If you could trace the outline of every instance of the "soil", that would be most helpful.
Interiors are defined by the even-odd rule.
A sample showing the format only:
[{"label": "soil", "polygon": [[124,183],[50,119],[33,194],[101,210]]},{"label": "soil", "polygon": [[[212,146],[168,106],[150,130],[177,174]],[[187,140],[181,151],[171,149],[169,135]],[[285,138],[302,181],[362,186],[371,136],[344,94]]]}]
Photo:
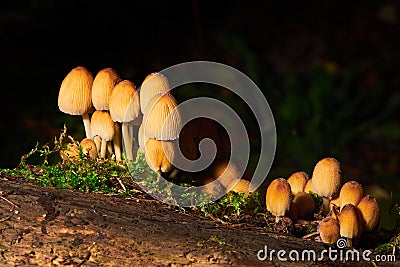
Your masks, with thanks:
[{"label": "soil", "polygon": [[[371,266],[370,262],[344,261],[331,261],[327,256],[319,261],[279,261],[275,255],[271,261],[268,257],[264,262],[257,259],[257,252],[267,246],[268,252],[282,250],[288,251],[295,250],[300,251],[313,249],[318,254],[329,247],[323,243],[269,231],[263,227],[241,224],[235,225],[223,223],[199,216],[198,213],[169,206],[151,198],[139,190],[128,199],[112,195],[88,193],[37,186],[17,177],[2,177],[0,179],[0,266],[211,266]],[[396,266],[386,262],[383,266]],[[379,252],[373,251],[371,258]]]}]

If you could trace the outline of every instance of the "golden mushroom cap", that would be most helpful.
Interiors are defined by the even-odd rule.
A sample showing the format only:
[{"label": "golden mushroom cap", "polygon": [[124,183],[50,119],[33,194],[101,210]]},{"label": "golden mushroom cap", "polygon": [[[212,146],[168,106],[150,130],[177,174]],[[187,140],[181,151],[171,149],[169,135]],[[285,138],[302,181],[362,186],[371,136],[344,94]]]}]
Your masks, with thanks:
[{"label": "golden mushroom cap", "polygon": [[315,193],[313,189],[312,183],[312,179],[309,179],[306,184],[304,190],[304,192],[308,193],[312,192],[310,193]]},{"label": "golden mushroom cap", "polygon": [[341,187],[339,195],[340,203],[340,208],[347,204],[352,204],[355,206],[357,206],[359,202],[364,195],[364,192],[362,186],[356,181],[348,181]]},{"label": "golden mushroom cap", "polygon": [[91,159],[95,159],[98,158],[97,146],[93,140],[89,138],[83,138],[85,139],[81,140],[80,145],[82,148],[82,150],[83,154],[88,155]]},{"label": "golden mushroom cap", "polygon": [[145,154],[145,158],[148,165],[155,171],[160,171],[165,173],[170,171],[173,167],[172,163],[174,160],[176,143],[175,145],[174,141],[161,141],[154,139],[150,138],[146,141],[144,150]]},{"label": "golden mushroom cap", "polygon": [[357,207],[351,204],[346,204],[342,208],[338,217],[340,225],[340,234],[342,237],[351,238],[355,238],[359,237],[359,236],[362,231],[362,227],[359,214]]},{"label": "golden mushroom cap", "polygon": [[140,101],[141,111],[144,115],[147,106],[151,98],[158,94],[163,94],[169,92],[170,88],[167,78],[162,74],[157,72],[155,72],[148,75],[143,82],[140,88]]},{"label": "golden mushroom cap", "polygon": [[245,196],[248,196],[249,192],[251,192],[252,188],[251,187],[251,183],[247,180],[243,179],[239,179],[233,186],[230,190],[239,193],[244,193]]},{"label": "golden mushroom cap", "polygon": [[312,179],[312,183],[314,192],[321,196],[326,197],[333,197],[339,192],[340,188],[343,178],[341,166],[339,161],[334,158],[322,158],[315,166],[313,172]]},{"label": "golden mushroom cap", "polygon": [[65,161],[73,161],[79,158],[79,148],[76,144],[68,143],[65,148],[61,149],[60,152],[60,157]]},{"label": "golden mushroom cap", "polygon": [[82,115],[88,112],[91,108],[92,103],[91,92],[92,85],[93,81],[93,77],[91,73],[85,67],[79,66],[70,71],[66,76],[62,82],[59,92],[58,99],[58,106],[61,111],[68,114],[73,115]]},{"label": "golden mushroom cap", "polygon": [[366,231],[371,231],[375,229],[379,224],[380,218],[380,208],[378,203],[376,199],[373,197],[369,195],[365,195],[360,201],[357,206],[360,212],[360,215],[363,226],[363,230]]},{"label": "golden mushroom cap", "polygon": [[182,122],[181,115],[178,108],[178,103],[172,95],[167,93],[168,94],[158,94],[151,98],[145,110],[143,119],[144,129],[144,133],[147,137],[163,141],[174,140],[178,138],[182,127]]},{"label": "golden mushroom cap", "polygon": [[109,110],[109,99],[113,90],[115,85],[116,85],[120,78],[118,74],[111,68],[106,68],[99,71],[96,75],[93,81],[92,88],[92,101],[94,106],[96,110]]},{"label": "golden mushroom cap", "polygon": [[122,80],[116,84],[110,96],[109,103],[109,108],[110,114],[113,120],[117,122],[130,122],[139,117],[140,113],[140,109],[139,94],[136,89],[134,83],[128,80]]},{"label": "golden mushroom cap", "polygon": [[289,210],[291,202],[291,191],[290,186],[286,179],[282,178],[275,178],[269,185],[267,189],[266,196],[266,204],[267,210],[271,212],[274,216],[284,216],[287,211]]},{"label": "golden mushroom cap", "polygon": [[290,185],[292,192],[294,195],[300,192],[304,192],[305,187],[309,179],[309,178],[306,172],[300,171],[301,172],[296,172],[292,174],[291,175],[287,180]]},{"label": "golden mushroom cap", "polygon": [[332,217],[328,217],[323,219],[322,219],[320,223],[319,222],[318,227],[317,229],[322,241],[323,242],[327,244],[335,244],[340,237],[340,228],[339,221],[336,219]]},{"label": "golden mushroom cap", "polygon": [[304,192],[300,192],[295,195],[293,201],[296,205],[299,218],[306,218],[311,215],[312,215],[315,208],[315,204],[313,199],[311,195],[307,193]]},{"label": "golden mushroom cap", "polygon": [[106,141],[110,141],[113,139],[114,133],[114,122],[111,117],[108,111],[103,111],[97,110],[92,114],[91,121],[91,130],[92,136],[96,136],[97,135],[99,136]]}]

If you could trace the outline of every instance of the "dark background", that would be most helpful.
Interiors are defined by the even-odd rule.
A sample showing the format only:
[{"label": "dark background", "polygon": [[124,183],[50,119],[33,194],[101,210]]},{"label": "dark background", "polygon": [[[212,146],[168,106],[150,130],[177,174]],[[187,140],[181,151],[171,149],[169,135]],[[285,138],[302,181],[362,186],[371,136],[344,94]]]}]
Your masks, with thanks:
[{"label": "dark background", "polygon": [[83,137],[83,129],[80,118],[63,114],[57,108],[57,97],[60,84],[67,73],[76,66],[85,66],[94,74],[102,68],[114,67],[122,77],[140,85],[147,74],[185,61],[202,60],[218,61],[236,68],[251,77],[264,93],[273,111],[277,126],[278,141],[276,156],[270,177],[287,176],[298,170],[304,170],[311,175],[314,164],[325,156],[336,156],[342,163],[347,179],[356,179],[367,185],[379,184],[378,193],[388,196],[393,189],[398,193],[399,182],[400,136],[399,110],[400,96],[400,5],[395,1],[268,1],[255,2],[245,1],[214,2],[202,1],[123,1],[2,0],[0,4],[0,67],[3,117],[0,123],[1,146],[0,167],[13,168],[17,166],[21,156],[33,148],[37,141],[41,144],[52,142],[66,122],[70,134],[79,139]]}]

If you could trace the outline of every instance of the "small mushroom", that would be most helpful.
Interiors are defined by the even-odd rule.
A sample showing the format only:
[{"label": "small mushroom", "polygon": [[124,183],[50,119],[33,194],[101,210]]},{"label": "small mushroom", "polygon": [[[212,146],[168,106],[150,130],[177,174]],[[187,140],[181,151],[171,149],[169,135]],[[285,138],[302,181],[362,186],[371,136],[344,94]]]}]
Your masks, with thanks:
[{"label": "small mushroom", "polygon": [[312,192],[310,193],[315,193],[313,189],[312,183],[312,179],[309,179],[306,184],[304,190],[304,192],[308,193]]},{"label": "small mushroom", "polygon": [[93,77],[91,73],[84,67],[78,66],[70,71],[66,76],[62,82],[59,92],[58,99],[58,106],[61,111],[68,114],[73,115],[81,115],[83,120],[84,127],[87,138],[91,138],[90,127],[90,121],[89,112],[92,106],[91,91],[93,81]]},{"label": "small mushroom", "polygon": [[317,229],[323,243],[330,244],[330,245],[335,244],[340,237],[340,228],[339,221],[336,219],[332,217],[328,217],[323,219],[322,219],[318,225]]},{"label": "small mushroom", "polygon": [[111,94],[109,104],[110,114],[113,121],[122,123],[122,135],[123,143],[125,150],[126,158],[130,161],[134,161],[133,142],[133,134],[129,134],[129,123],[133,121],[140,116],[140,112],[139,95],[134,84],[128,80],[123,80],[116,84]]},{"label": "small mushroom", "polygon": [[379,205],[377,201],[374,197],[369,195],[365,195],[360,201],[357,206],[360,212],[360,215],[363,226],[363,230],[366,231],[371,231],[377,228],[379,224],[380,218],[380,209]]},{"label": "small mushroom", "polygon": [[311,215],[312,215],[315,208],[314,200],[310,194],[303,192],[298,192],[295,196],[293,201],[296,205],[299,219],[300,218],[304,218],[303,219],[307,218]]},{"label": "small mushroom", "polygon": [[73,143],[68,143],[64,149],[60,150],[60,156],[63,161],[68,161],[75,162],[79,157],[79,146]]},{"label": "small mushroom", "polygon": [[300,192],[304,192],[304,189],[309,179],[308,175],[305,172],[301,171],[300,172],[296,172],[291,175],[287,180],[291,187],[292,193],[295,195]]},{"label": "small mushroom", "polygon": [[151,98],[158,94],[163,94],[169,92],[170,89],[169,84],[167,79],[163,74],[156,72],[155,72],[148,75],[143,82],[140,88],[140,101],[141,111],[144,115],[147,106]]},{"label": "small mushroom", "polygon": [[317,163],[314,168],[312,177],[312,181],[313,189],[316,193],[322,197],[323,201],[324,209],[325,213],[329,213],[329,201],[338,194],[340,189],[343,178],[341,166],[339,161],[333,158],[324,158]]},{"label": "small mushroom", "polygon": [[142,124],[143,124],[144,135],[149,138],[165,141],[174,140],[179,138],[180,131],[182,127],[181,115],[178,109],[178,103],[172,95],[167,93],[168,94],[158,94],[151,98],[145,110]]},{"label": "small mushroom", "polygon": [[277,223],[283,215],[289,210],[291,202],[291,191],[290,186],[286,179],[282,178],[275,178],[269,185],[266,192],[266,206],[268,211],[272,213],[275,217]]},{"label": "small mushroom", "polygon": [[233,191],[239,193],[244,193],[244,196],[248,196],[250,191],[251,192],[252,192],[251,183],[247,180],[243,179],[239,179],[233,187],[232,187],[231,191]]},{"label": "small mushroom", "polygon": [[342,185],[339,195],[340,203],[340,208],[347,204],[352,204],[355,206],[357,206],[359,202],[364,195],[364,192],[362,186],[356,181],[349,181]]},{"label": "small mushroom", "polygon": [[353,247],[353,243],[356,243],[352,241],[354,241],[358,240],[362,231],[362,225],[359,217],[359,213],[357,207],[352,204],[348,204],[344,205],[340,212],[338,219],[339,219],[340,227],[340,235],[343,237],[347,238],[347,246],[349,247]]},{"label": "small mushroom", "polygon": [[91,126],[91,131],[94,136],[98,135],[99,136],[101,137],[101,141],[100,158],[104,158],[106,157],[107,147],[107,142],[112,140],[114,135],[114,123],[108,111],[103,111],[97,110],[93,113],[92,117]]},{"label": "small mushroom", "polygon": [[218,161],[211,165],[211,176],[215,178],[225,187],[226,191],[227,192],[231,191],[238,181],[242,178],[239,170],[239,166],[234,162],[224,161]]},{"label": "small mushroom", "polygon": [[89,158],[94,159],[98,158],[98,154],[96,145],[94,141],[92,139],[88,138],[83,138],[85,139],[81,140],[80,145],[82,148],[83,155],[84,154],[89,156]]},{"label": "small mushroom", "polygon": [[172,161],[173,163],[175,153],[174,148],[174,141],[160,141],[155,139],[149,138],[145,144],[145,156],[147,164],[156,172],[161,176],[161,172],[164,173],[170,172],[173,168]]}]

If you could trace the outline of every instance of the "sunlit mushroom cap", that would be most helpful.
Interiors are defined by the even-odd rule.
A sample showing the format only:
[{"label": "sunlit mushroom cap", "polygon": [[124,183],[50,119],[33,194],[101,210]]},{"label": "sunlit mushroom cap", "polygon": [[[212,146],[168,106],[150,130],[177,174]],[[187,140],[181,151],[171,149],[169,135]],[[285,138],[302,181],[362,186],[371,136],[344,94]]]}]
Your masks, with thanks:
[{"label": "sunlit mushroom cap", "polygon": [[308,193],[312,192],[310,193],[315,193],[313,189],[312,183],[312,179],[309,179],[306,184],[304,190],[304,192]]},{"label": "sunlit mushroom cap", "polygon": [[231,189],[235,186],[239,179],[241,179],[241,175],[239,167],[242,167],[237,165],[237,163],[230,161],[232,162],[224,161],[217,161],[211,165],[211,176],[215,178],[226,188],[227,192],[233,190]]},{"label": "sunlit mushroom cap", "polygon": [[291,187],[292,192],[293,194],[297,194],[299,192],[304,192],[304,189],[309,179],[308,175],[305,172],[301,171],[300,172],[296,172],[291,175],[287,180]]},{"label": "sunlit mushroom cap", "polygon": [[245,196],[247,196],[252,189],[251,187],[251,183],[247,180],[243,179],[239,179],[233,186],[230,190],[239,193],[244,193]]},{"label": "sunlit mushroom cap", "polygon": [[169,84],[167,79],[164,75],[160,73],[155,72],[148,75],[143,82],[140,88],[140,101],[141,111],[144,115],[147,106],[151,98],[158,94],[162,94],[167,93],[170,89]]},{"label": "sunlit mushroom cap", "polygon": [[339,216],[340,230],[340,235],[343,237],[350,238],[354,238],[358,237],[361,232],[362,228],[362,227],[358,212],[357,207],[351,204],[348,204],[344,205],[340,212]]},{"label": "sunlit mushroom cap", "polygon": [[378,203],[376,199],[373,197],[369,195],[365,195],[360,201],[357,206],[360,212],[360,215],[363,226],[363,230],[366,231],[371,231],[375,229],[379,224],[380,218],[380,208]]},{"label": "sunlit mushroom cap", "polygon": [[175,153],[174,146],[177,145],[173,143],[176,141],[161,141],[150,138],[146,141],[144,150],[145,154],[146,161],[150,168],[151,168],[155,171],[160,171],[165,173],[170,171],[173,167],[172,162],[174,161]]},{"label": "sunlit mushroom cap", "polygon": [[92,87],[92,100],[94,107],[98,110],[109,110],[109,99],[113,89],[116,84],[120,79],[118,74],[111,68],[106,68],[99,71],[96,75],[93,82]]},{"label": "sunlit mushroom cap", "polygon": [[300,192],[295,195],[293,201],[296,205],[299,218],[306,218],[311,215],[312,215],[315,208],[315,204],[313,199],[311,195],[307,193],[303,192]]},{"label": "sunlit mushroom cap", "polygon": [[327,244],[335,244],[340,237],[340,228],[339,221],[336,219],[332,217],[328,217],[323,219],[322,219],[320,223],[319,222],[318,227],[317,229],[322,241],[323,242]]},{"label": "sunlit mushroom cap", "polygon": [[114,121],[112,120],[110,115],[108,111],[100,111],[98,110],[93,113],[91,120],[91,131],[93,136],[99,135],[97,136],[99,136],[106,141],[110,141],[113,139],[114,133]]},{"label": "sunlit mushroom cap", "polygon": [[180,131],[182,127],[181,115],[178,109],[178,104],[174,97],[170,94],[159,94],[151,98],[148,104],[143,117],[144,131],[145,136],[155,139],[165,141],[178,139]]},{"label": "sunlit mushroom cap", "polygon": [[319,195],[325,197],[332,197],[339,193],[340,188],[343,178],[341,166],[339,161],[333,158],[324,158],[317,163],[314,168],[312,178],[312,183],[314,191]]},{"label": "sunlit mushroom cap", "polygon": [[93,77],[91,73],[84,67],[79,66],[71,70],[64,79],[62,83],[59,91],[58,100],[58,104],[60,111],[72,115],[82,115],[86,113],[90,110],[92,103],[91,94],[91,90],[93,81]]},{"label": "sunlit mushroom cap", "polygon": [[269,185],[267,189],[266,196],[266,204],[267,210],[271,212],[274,216],[284,216],[289,209],[291,201],[291,191],[290,186],[286,179],[282,178],[275,178]]},{"label": "sunlit mushroom cap", "polygon": [[129,80],[123,80],[116,84],[110,96],[109,105],[110,114],[113,121],[120,122],[130,122],[139,116],[140,112],[139,94],[136,89],[135,85]]},{"label": "sunlit mushroom cap", "polygon": [[80,145],[82,148],[82,150],[83,154],[87,155],[92,159],[96,159],[98,156],[97,147],[95,143],[92,139],[88,138],[84,138],[86,139],[81,140]]},{"label": "sunlit mushroom cap", "polygon": [[339,195],[340,203],[340,205],[341,209],[344,205],[348,204],[352,204],[355,206],[357,206],[361,199],[364,195],[364,192],[362,186],[358,182],[354,181],[348,181],[341,187]]}]

